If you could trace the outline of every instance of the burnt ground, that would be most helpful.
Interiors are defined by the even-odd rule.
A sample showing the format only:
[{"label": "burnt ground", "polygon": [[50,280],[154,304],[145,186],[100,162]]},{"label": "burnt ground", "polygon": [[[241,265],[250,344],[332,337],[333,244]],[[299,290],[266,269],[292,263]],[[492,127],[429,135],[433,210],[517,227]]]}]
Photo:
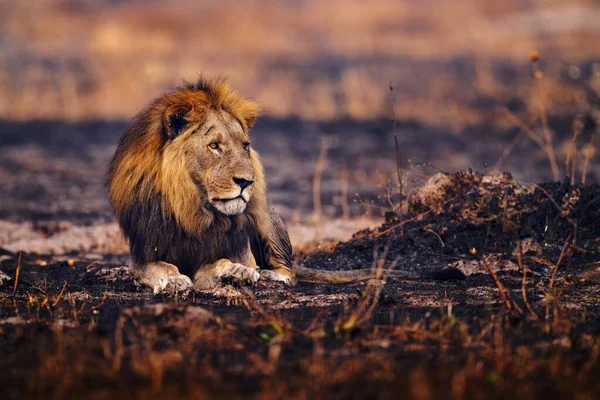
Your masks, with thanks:
[{"label": "burnt ground", "polygon": [[[210,397],[377,398],[504,398],[508,396],[594,398],[600,394],[600,270],[600,186],[570,184],[568,180],[529,186],[518,182],[547,179],[547,161],[524,142],[507,161],[506,169],[520,171],[515,177],[462,172],[451,175],[406,171],[418,179],[400,208],[398,195],[386,199],[385,184],[395,173],[389,121],[314,123],[267,120],[255,133],[255,144],[263,156],[274,202],[286,219],[310,212],[310,184],[322,134],[330,138],[329,168],[322,178],[334,188],[322,192],[326,216],[337,215],[335,176],[340,165],[353,172],[350,192],[358,192],[361,201],[354,203],[353,214],[363,213],[364,198],[387,210],[381,227],[357,232],[352,239],[321,250],[298,252],[295,260],[305,266],[339,270],[374,267],[375,280],[347,285],[299,284],[293,288],[262,282],[251,288],[222,287],[215,292],[155,295],[137,286],[126,270],[127,256],[116,248],[95,246],[61,252],[17,252],[11,237],[26,241],[28,235],[16,232],[20,224],[31,223],[36,233],[51,240],[57,232],[78,226],[91,227],[111,221],[102,190],[102,175],[123,123],[74,125],[44,122],[25,126],[14,123],[4,124],[0,163],[3,186],[0,213],[5,223],[4,244],[0,259],[0,386],[4,398]],[[482,137],[476,134],[443,135],[443,130],[408,123],[398,126],[403,149],[411,148],[412,163],[429,162],[448,170],[474,166],[482,170],[497,161],[499,150],[513,139],[514,132]],[[380,266],[414,272],[422,278],[407,280],[384,278],[376,272]],[[288,134],[297,134],[297,145],[285,139]],[[594,181],[597,165],[593,164],[589,180]]]}]

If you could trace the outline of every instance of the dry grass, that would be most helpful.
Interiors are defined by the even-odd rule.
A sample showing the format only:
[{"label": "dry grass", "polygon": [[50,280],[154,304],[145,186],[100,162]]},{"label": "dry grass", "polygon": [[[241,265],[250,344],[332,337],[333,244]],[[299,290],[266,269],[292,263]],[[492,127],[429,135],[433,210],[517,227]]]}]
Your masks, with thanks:
[{"label": "dry grass", "polygon": [[[557,0],[535,0],[524,6],[521,1],[496,2],[468,0],[435,2],[402,2],[379,0],[367,4],[359,0],[323,2],[314,0],[295,2],[262,1],[220,2],[181,0],[173,2],[106,2],[45,0],[32,3],[6,2],[0,5],[0,26],[3,32],[3,53],[0,57],[0,116],[11,119],[56,118],[75,120],[90,118],[128,118],[157,93],[201,73],[229,75],[235,85],[258,99],[272,115],[297,115],[307,118],[326,119],[346,115],[361,119],[387,115],[387,87],[391,81],[397,89],[397,116],[465,126],[481,120],[479,113],[466,106],[480,94],[502,98],[518,92],[520,82],[500,82],[495,68],[505,61],[523,66],[531,49],[538,49],[546,58],[547,80],[553,82],[560,101],[580,101],[580,90],[560,83],[559,76],[564,64],[577,66],[580,61],[600,57],[596,44],[600,33],[592,19],[600,13],[594,2],[582,0],[565,4]],[[475,74],[460,72],[452,59],[474,60]],[[598,91],[598,81],[588,83]],[[472,90],[463,90],[466,83]]]},{"label": "dry grass", "polygon": [[[286,397],[304,398],[326,394],[375,394],[390,396],[397,390],[409,390],[414,398],[436,398],[450,392],[456,400],[468,396],[501,396],[518,391],[537,398],[550,389],[565,394],[593,395],[599,389],[592,379],[598,371],[597,360],[600,346],[597,336],[577,331],[580,321],[563,318],[561,328],[550,331],[532,347],[522,337],[524,328],[505,313],[476,320],[456,315],[451,305],[441,311],[432,310],[422,318],[404,317],[397,321],[374,323],[365,320],[351,335],[336,335],[316,314],[306,330],[290,323],[283,331],[275,311],[266,309],[251,300],[249,324],[230,318],[224,319],[196,305],[163,304],[138,306],[121,310],[113,336],[100,335],[90,304],[78,328],[67,328],[56,322],[41,320],[37,329],[41,331],[39,352],[30,355],[37,368],[28,367],[30,379],[18,392],[32,398],[50,396],[57,398],[73,397],[83,393],[98,398],[126,393],[134,397],[182,398],[192,396],[223,398],[236,394],[254,395],[266,399]],[[13,340],[29,340],[33,331],[25,326],[10,335]],[[527,335],[540,336],[543,324],[527,324]],[[576,346],[580,358],[569,357],[565,350]],[[415,355],[428,354],[427,361],[414,360]],[[23,368],[23,362],[14,360],[12,366]],[[60,316],[66,303],[54,310]],[[540,376],[544,377],[545,386],[540,385]]]}]

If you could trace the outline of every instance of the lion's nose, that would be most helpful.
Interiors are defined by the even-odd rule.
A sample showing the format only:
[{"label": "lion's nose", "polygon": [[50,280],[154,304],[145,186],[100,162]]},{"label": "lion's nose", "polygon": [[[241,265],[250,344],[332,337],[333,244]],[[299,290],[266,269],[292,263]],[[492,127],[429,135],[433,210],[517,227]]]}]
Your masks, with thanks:
[{"label": "lion's nose", "polygon": [[242,190],[251,185],[253,182],[252,180],[248,180],[244,178],[242,178],[234,177],[233,180],[236,184],[240,186]]}]

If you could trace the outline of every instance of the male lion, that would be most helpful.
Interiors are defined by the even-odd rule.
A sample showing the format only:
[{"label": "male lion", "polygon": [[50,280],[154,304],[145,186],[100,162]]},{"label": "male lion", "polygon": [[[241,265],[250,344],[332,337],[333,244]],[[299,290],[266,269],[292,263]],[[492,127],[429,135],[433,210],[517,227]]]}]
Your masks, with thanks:
[{"label": "male lion", "polygon": [[168,287],[179,289],[209,289],[218,285],[224,277],[255,284],[260,278],[279,281],[292,286],[297,279],[315,282],[347,282],[367,279],[373,275],[370,270],[339,272],[320,271],[297,267],[292,270],[292,249],[287,231],[281,219],[269,205],[264,174],[258,155],[251,147],[248,132],[255,122],[259,112],[257,104],[243,97],[229,87],[225,81],[200,79],[159,97],[137,115],[120,140],[106,177],[110,203],[122,229],[129,241],[133,273],[141,284],[149,286],[157,293]]}]

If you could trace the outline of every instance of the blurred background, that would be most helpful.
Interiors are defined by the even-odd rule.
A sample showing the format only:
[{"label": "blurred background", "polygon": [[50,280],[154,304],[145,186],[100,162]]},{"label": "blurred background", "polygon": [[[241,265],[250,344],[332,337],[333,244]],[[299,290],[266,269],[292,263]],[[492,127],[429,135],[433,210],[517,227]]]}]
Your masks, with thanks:
[{"label": "blurred background", "polygon": [[529,96],[529,52],[538,51],[542,56],[549,109],[580,109],[586,101],[586,91],[599,91],[598,66],[593,63],[600,55],[600,5],[597,1],[523,0],[492,1],[484,0],[325,1],[311,0],[202,1],[192,0],[158,1],[115,0],[5,0],[0,3],[1,84],[0,117],[17,120],[39,119],[84,120],[92,118],[128,119],[158,93],[202,74],[228,76],[234,85],[263,103],[268,114],[321,120],[345,116],[364,120],[390,114],[387,86],[392,82],[396,88],[397,117],[422,119],[428,123],[472,124],[484,117],[473,105],[488,106]]},{"label": "blurred background", "polygon": [[[300,221],[315,213],[332,218],[362,215],[380,216],[397,198],[396,135],[405,191],[421,184],[435,172],[471,168],[484,172],[507,171],[525,182],[569,179],[574,183],[600,180],[596,151],[600,95],[600,2],[589,0],[420,0],[326,1],[310,0],[262,1],[40,0],[1,0],[0,9],[0,219],[16,222],[64,219],[86,223],[111,220],[103,188],[103,175],[119,138],[131,117],[159,93],[202,74],[227,76],[234,87],[263,104],[265,114],[253,130],[252,143],[263,156],[273,201],[287,221]],[[315,180],[322,183],[315,198]]]}]

